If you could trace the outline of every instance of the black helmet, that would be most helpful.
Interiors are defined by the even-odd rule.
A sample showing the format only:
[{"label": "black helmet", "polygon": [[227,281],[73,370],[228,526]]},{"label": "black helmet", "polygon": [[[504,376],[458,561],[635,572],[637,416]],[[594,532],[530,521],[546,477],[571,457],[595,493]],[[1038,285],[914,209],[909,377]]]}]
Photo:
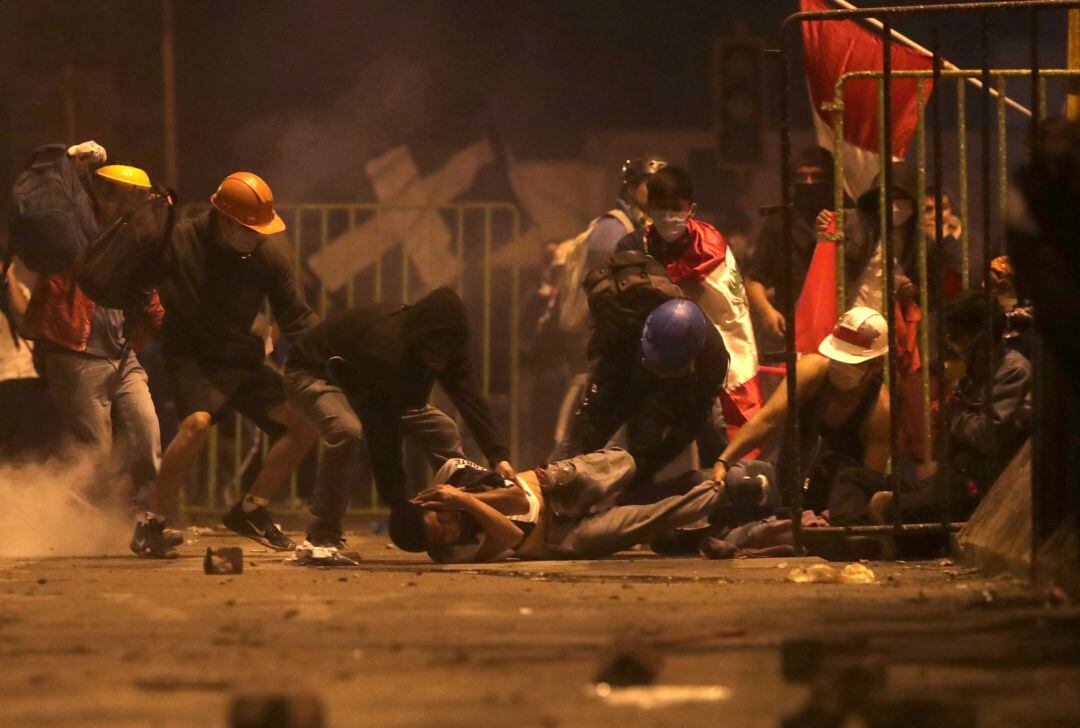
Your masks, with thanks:
[{"label": "black helmet", "polygon": [[629,187],[637,185],[668,164],[663,158],[653,155],[628,159],[623,164],[621,170],[621,178],[623,185]]}]

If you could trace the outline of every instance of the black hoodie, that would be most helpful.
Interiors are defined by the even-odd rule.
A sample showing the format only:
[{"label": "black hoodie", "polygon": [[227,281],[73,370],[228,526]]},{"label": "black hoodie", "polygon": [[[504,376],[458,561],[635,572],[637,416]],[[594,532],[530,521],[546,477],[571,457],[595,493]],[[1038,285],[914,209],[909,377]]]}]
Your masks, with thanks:
[{"label": "black hoodie", "polygon": [[[480,391],[468,350],[468,325],[463,301],[452,290],[441,287],[411,306],[369,305],[333,316],[305,332],[294,343],[287,367],[301,369],[318,378],[326,378],[326,363],[332,355],[344,358],[349,370],[348,395],[362,421],[376,481],[382,498],[391,506],[397,497],[403,498],[404,471],[401,460],[400,416],[405,410],[426,406],[437,380],[459,411],[487,459],[493,464],[510,457],[487,401]],[[424,362],[423,351],[435,348],[446,358],[446,365],[437,372]]]}]

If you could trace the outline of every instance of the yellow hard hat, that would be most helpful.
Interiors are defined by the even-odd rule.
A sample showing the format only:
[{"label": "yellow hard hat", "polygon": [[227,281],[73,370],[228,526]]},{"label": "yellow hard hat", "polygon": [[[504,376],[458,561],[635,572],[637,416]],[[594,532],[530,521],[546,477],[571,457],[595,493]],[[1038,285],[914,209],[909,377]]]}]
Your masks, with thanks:
[{"label": "yellow hard hat", "polygon": [[106,165],[96,170],[96,174],[104,178],[109,180],[143,188],[151,188],[151,183],[148,175],[143,169],[126,165]]}]

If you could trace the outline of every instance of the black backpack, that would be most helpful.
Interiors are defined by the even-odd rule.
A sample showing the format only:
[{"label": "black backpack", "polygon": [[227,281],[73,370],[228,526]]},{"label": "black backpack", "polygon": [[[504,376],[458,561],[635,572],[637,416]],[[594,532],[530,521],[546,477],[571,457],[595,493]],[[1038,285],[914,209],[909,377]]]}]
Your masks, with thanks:
[{"label": "black backpack", "polygon": [[589,345],[590,357],[606,345],[639,339],[647,316],[657,307],[670,300],[687,298],[685,294],[670,278],[664,266],[652,257],[639,250],[615,252],[605,264],[589,272],[583,283],[593,324],[593,335]]},{"label": "black backpack", "polygon": [[175,195],[172,191],[160,188],[152,188],[145,199],[136,207],[113,222],[84,249],[74,264],[75,279],[83,293],[98,305],[109,308],[124,309],[143,306],[150,291],[159,283],[164,271],[163,263],[175,221]]},{"label": "black backpack", "polygon": [[68,268],[97,233],[93,204],[80,179],[80,169],[84,174],[87,170],[67,155],[67,148],[61,144],[52,144],[35,149],[30,167],[18,176],[12,191],[10,228],[11,234],[10,247],[5,259],[5,270],[10,264],[12,255],[17,255],[32,272],[39,274],[57,273]]}]

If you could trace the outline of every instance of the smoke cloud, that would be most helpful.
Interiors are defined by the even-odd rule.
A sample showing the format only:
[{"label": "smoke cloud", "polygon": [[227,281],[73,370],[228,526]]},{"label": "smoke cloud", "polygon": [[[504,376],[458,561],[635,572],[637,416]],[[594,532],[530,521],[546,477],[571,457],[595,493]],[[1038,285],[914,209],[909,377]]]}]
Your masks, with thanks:
[{"label": "smoke cloud", "polygon": [[96,556],[126,553],[126,544],[131,532],[132,517],[121,507],[102,508],[90,503],[88,496],[95,482],[96,469],[90,456],[57,458],[41,463],[0,464],[0,557]]}]

